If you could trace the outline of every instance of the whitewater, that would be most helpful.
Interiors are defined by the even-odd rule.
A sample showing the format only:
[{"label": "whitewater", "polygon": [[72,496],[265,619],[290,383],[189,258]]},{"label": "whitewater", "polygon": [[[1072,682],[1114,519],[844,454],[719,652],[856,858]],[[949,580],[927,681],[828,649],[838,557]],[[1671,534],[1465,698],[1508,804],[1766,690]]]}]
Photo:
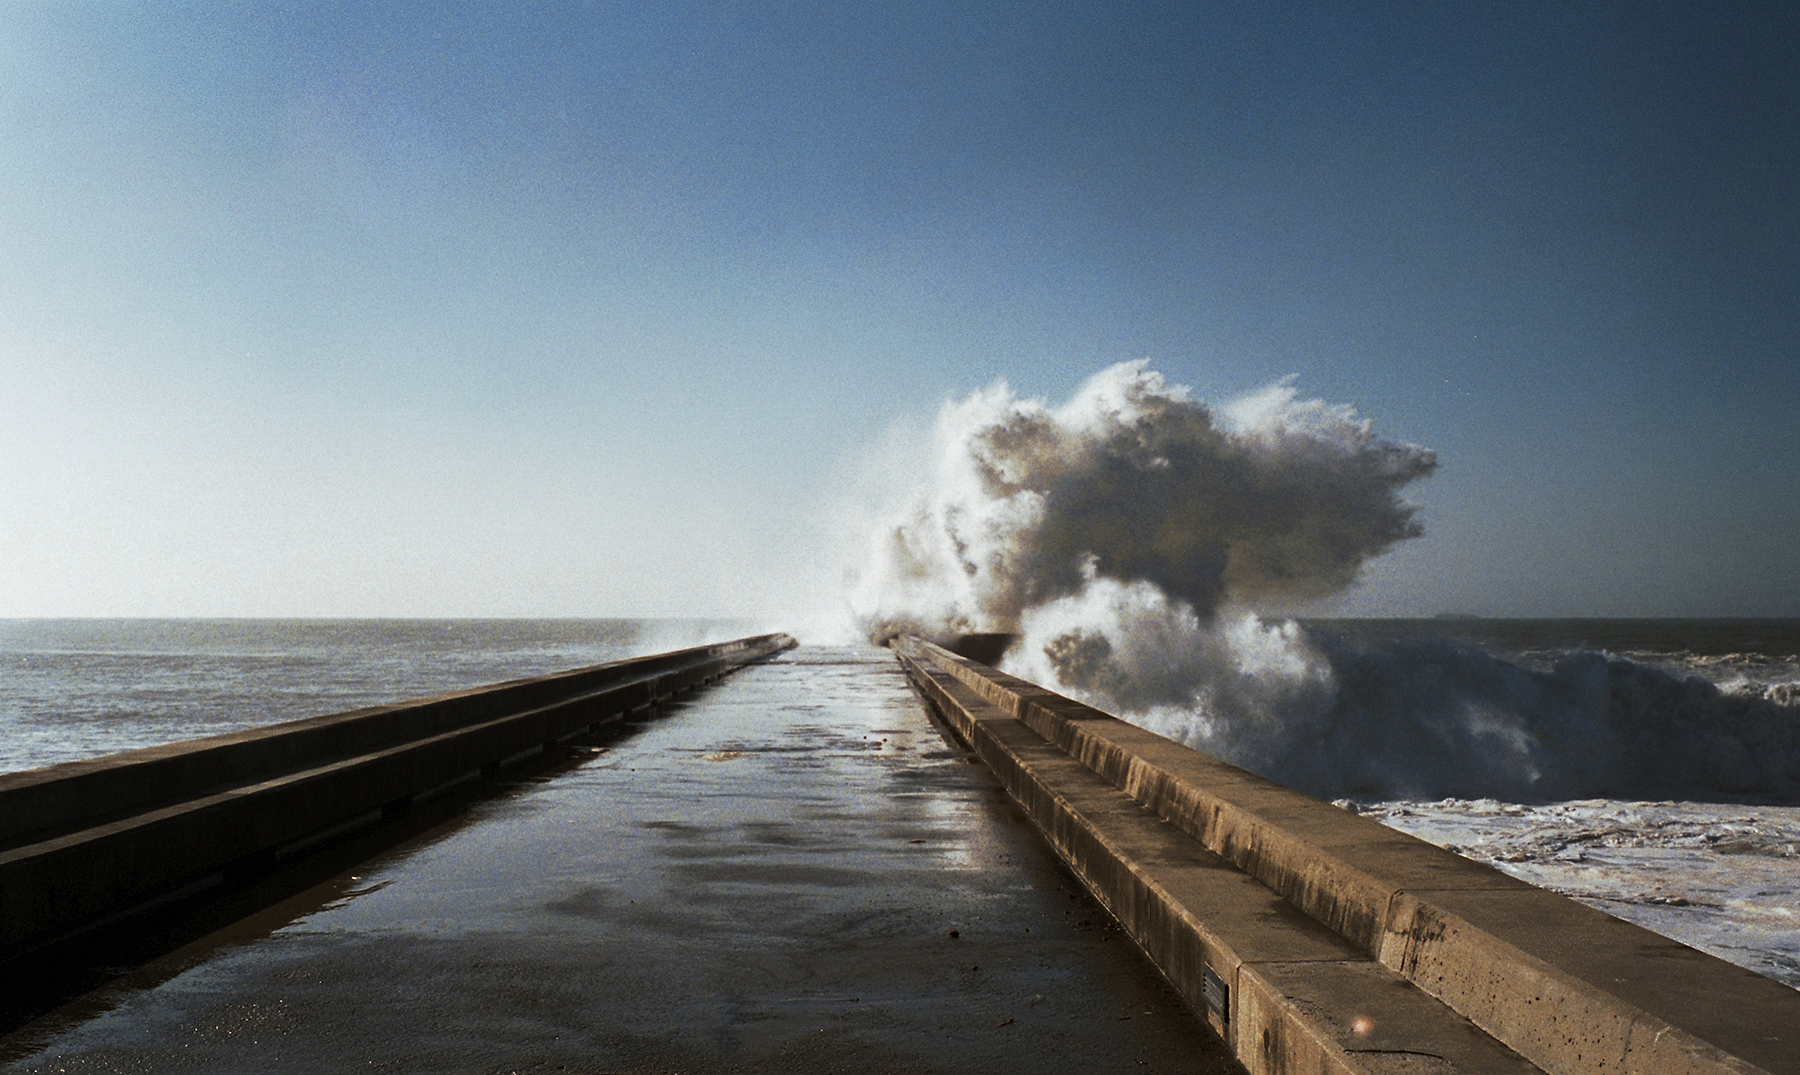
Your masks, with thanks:
[{"label": "whitewater", "polygon": [[1100,371],[1062,405],[1016,396],[1003,382],[942,407],[920,481],[868,521],[849,602],[860,629],[877,642],[906,631],[941,639],[972,631],[1014,635],[1002,667],[1261,774],[1800,987],[1800,633],[1792,621],[1325,621],[1279,614],[1354,586],[1367,562],[1424,533],[1407,489],[1437,469],[1433,450],[1380,435],[1350,406],[1302,398],[1292,378],[1215,408],[1136,361]]}]

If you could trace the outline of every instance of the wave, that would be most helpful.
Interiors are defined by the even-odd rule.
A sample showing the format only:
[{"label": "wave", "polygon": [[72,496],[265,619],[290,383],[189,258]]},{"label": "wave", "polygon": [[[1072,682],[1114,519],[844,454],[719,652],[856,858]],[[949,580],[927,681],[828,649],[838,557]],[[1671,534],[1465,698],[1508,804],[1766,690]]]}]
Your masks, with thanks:
[{"label": "wave", "polygon": [[1103,370],[1061,408],[1015,398],[1002,383],[943,409],[936,429],[938,459],[929,483],[877,529],[853,602],[869,635],[1008,632],[1021,638],[1004,667],[1323,799],[1490,798],[1520,801],[1609,798],[1800,802],[1800,719],[1791,685],[1773,684],[1758,692],[1602,652],[1573,652],[1526,667],[1451,638],[1375,642],[1258,615],[1261,606],[1334,593],[1354,581],[1366,561],[1421,533],[1402,488],[1436,468],[1429,449],[1380,437],[1349,407],[1298,398],[1290,379],[1214,411],[1136,362]]}]

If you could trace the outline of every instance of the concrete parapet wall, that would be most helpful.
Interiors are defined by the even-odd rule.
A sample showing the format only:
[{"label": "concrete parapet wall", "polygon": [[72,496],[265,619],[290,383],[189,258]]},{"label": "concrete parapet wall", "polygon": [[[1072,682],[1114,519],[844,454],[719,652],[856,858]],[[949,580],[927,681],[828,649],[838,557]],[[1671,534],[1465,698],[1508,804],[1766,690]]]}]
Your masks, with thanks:
[{"label": "concrete parapet wall", "polygon": [[[957,656],[921,639],[904,639],[895,645],[915,683],[945,712],[979,713],[990,709],[1182,834],[1193,844],[1332,933],[1354,958],[1340,959],[1343,981],[1390,979],[1427,994],[1533,1064],[1552,1073],[1673,1072],[1800,1072],[1800,992],[1187,748],[1040,687]],[[1251,1004],[1252,1022],[1271,1019],[1268,1040],[1233,1040],[1246,1064],[1256,1071],[1337,1070],[1345,1061],[1304,1061],[1333,1034],[1276,1018],[1310,1010],[1290,992],[1297,972],[1279,969],[1320,960],[1230,965],[1234,1004]],[[1192,1001],[1194,993],[1180,939],[1139,940]],[[1140,899],[1117,885],[1114,911],[1128,927]],[[1081,840],[1047,829],[1053,841],[1079,871]],[[1187,909],[1201,922],[1179,927],[1194,937],[1206,934],[1204,901]],[[1013,732],[979,732],[997,743]],[[1013,792],[1031,811],[1030,790]],[[1377,1070],[1364,1058],[1348,1070]],[[1311,966],[1299,978],[1315,979],[1321,967]]]},{"label": "concrete parapet wall", "polygon": [[1233,1049],[1253,1075],[1414,1072],[1525,1075],[1539,1070],[1269,889],[1211,852],[946,673],[903,656],[909,675],[934,707],[989,765],[1062,856],[1193,1007]]},{"label": "concrete parapet wall", "polygon": [[768,635],[607,664],[407,702],[335,714],[0,776],[0,953],[16,952],[251,858],[408,800],[413,796],[710,681],[733,669],[795,645],[787,635]]}]

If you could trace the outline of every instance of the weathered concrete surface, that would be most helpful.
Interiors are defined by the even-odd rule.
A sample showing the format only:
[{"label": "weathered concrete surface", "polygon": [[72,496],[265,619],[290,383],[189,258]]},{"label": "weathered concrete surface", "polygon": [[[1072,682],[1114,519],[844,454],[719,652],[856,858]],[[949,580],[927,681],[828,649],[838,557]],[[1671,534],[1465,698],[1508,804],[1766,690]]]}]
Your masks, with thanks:
[{"label": "weathered concrete surface", "polygon": [[393,810],[420,793],[501,762],[715,679],[735,668],[793,645],[786,635],[771,635],[618,662],[431,698],[314,718],[0,776],[0,955],[15,954],[243,861],[383,809]]},{"label": "weathered concrete surface", "polygon": [[1058,862],[989,774],[934,731],[888,652],[804,648],[745,670],[648,720],[555,778],[528,782],[475,807],[475,815],[337,878],[256,931],[228,932],[174,956],[107,996],[53,1016],[0,1043],[0,1056],[13,1072],[173,1071],[640,1072],[748,1071],[1214,1073],[1241,1069]]},{"label": "weathered concrete surface", "polygon": [[1077,873],[1159,966],[1196,1012],[1203,1013],[1252,1073],[1339,1072],[1382,1073],[1430,1062],[1436,1071],[1525,1075],[1538,1069],[1264,886],[1213,854],[943,671],[918,660],[919,649],[901,644],[901,659],[915,685],[968,740]]},{"label": "weathered concrete surface", "polygon": [[1800,1072],[1800,992],[1233,767],[1025,681],[982,666],[920,640],[907,640],[901,651],[958,681],[1229,862],[1259,880],[1352,943],[1549,1072]]},{"label": "weathered concrete surface", "polygon": [[1526,1075],[1540,1070],[1498,1043],[1467,1020],[1449,1014],[1443,1005],[1374,961],[1364,959],[1330,963],[1255,962],[1244,965],[1238,976],[1238,1009],[1245,1032],[1237,1045],[1249,1068],[1265,1072],[1403,1075],[1425,1072],[1435,1075]]},{"label": "weathered concrete surface", "polygon": [[1742,1070],[1745,1058],[1767,1071],[1800,1071],[1800,993],[1745,969],[1551,892],[1535,889],[1525,894],[1461,890],[1396,892],[1381,957],[1434,994],[1458,997],[1477,1020],[1536,1051],[1574,1053],[1596,1070],[1672,1072]]}]

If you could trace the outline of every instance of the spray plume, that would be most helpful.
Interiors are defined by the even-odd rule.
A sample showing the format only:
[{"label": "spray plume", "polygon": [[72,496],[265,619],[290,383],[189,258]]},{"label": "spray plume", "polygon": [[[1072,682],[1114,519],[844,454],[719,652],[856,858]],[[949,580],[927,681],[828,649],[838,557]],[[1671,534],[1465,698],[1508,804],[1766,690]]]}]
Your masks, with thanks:
[{"label": "spray plume", "polygon": [[1003,631],[1019,636],[1005,667],[1245,767],[1324,797],[1491,797],[1522,800],[1592,797],[1800,798],[1800,722],[1790,708],[1765,698],[1727,694],[1705,681],[1598,654],[1576,654],[1546,671],[1527,670],[1451,640],[1370,645],[1261,615],[1267,609],[1336,593],[1355,581],[1364,563],[1422,532],[1402,489],[1436,469],[1431,450],[1381,437],[1350,407],[1299,398],[1291,378],[1215,410],[1138,361],[1100,371],[1061,407],[1015,397],[1003,382],[942,408],[928,481],[905,507],[879,524],[851,601],[867,634],[878,643],[904,631],[934,636]]},{"label": "spray plume", "polygon": [[1215,413],[1139,361],[1113,366],[1090,379],[1063,408],[1015,398],[1003,383],[943,408],[936,430],[938,453],[930,486],[898,522],[885,527],[857,600],[877,635],[903,626],[932,632],[1018,631],[1027,612],[1086,591],[1096,579],[1148,584],[1210,622],[1223,607],[1330,594],[1352,582],[1364,561],[1419,531],[1413,508],[1398,497],[1398,488],[1432,471],[1433,453],[1416,446],[1381,440],[1348,408],[1297,400],[1290,381]]}]

